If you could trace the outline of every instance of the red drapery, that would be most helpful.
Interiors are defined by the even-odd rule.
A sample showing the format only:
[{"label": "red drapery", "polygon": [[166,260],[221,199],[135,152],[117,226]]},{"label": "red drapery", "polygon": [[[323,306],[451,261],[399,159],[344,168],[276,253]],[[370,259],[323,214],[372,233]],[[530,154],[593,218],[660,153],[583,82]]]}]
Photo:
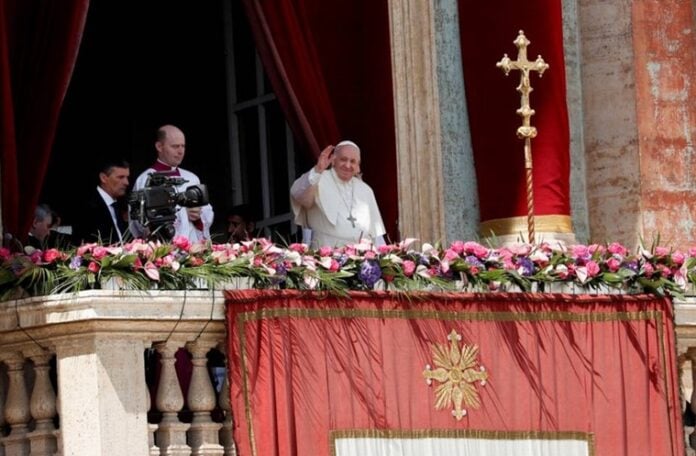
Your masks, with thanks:
[{"label": "red drapery", "polygon": [[290,125],[298,138],[315,157],[327,144],[335,144],[342,139],[350,139],[361,145],[364,179],[374,189],[388,232],[395,236],[397,215],[396,151],[395,146],[387,1],[349,0],[324,1],[320,0],[244,0],[245,7],[262,61]]},{"label": "red drapery", "polygon": [[530,41],[529,59],[533,60],[540,54],[550,66],[541,79],[533,72],[530,79],[534,90],[531,95],[531,106],[536,112],[531,121],[540,134],[532,142],[535,212],[539,215],[569,215],[569,130],[566,101],[561,2],[554,0],[483,2],[459,0],[459,19],[466,94],[478,186],[481,217],[481,221],[527,215],[523,147],[523,141],[515,136],[522,119],[515,112],[520,106],[520,98],[515,89],[519,83],[519,71],[512,71],[508,77],[495,65],[506,52],[513,61],[517,58],[517,49],[513,43],[519,30],[523,30]]},{"label": "red drapery", "polygon": [[49,2],[38,0],[0,0],[0,130],[2,186],[2,210],[4,230],[23,239],[31,224],[45,174],[58,120],[60,108],[67,90],[76,59],[88,10],[89,0],[69,0],[58,2]]},{"label": "red drapery", "polygon": [[[417,299],[408,300],[386,293],[351,292],[351,299],[341,300],[292,291],[227,291],[228,354],[231,370],[231,395],[235,420],[235,436],[241,455],[329,455],[337,437],[408,436],[412,438],[469,438],[478,436],[518,442],[535,437],[557,440],[570,437],[587,442],[589,454],[633,455],[638,454],[681,455],[684,451],[678,394],[674,331],[670,301],[650,296],[584,296],[516,294],[423,294]],[[452,415],[456,403],[446,401],[441,409],[436,408],[437,388],[448,379],[457,384],[468,398],[461,405],[467,412],[460,421]],[[426,372],[442,368],[450,375],[430,376],[433,384],[428,386]],[[465,351],[472,355],[458,373],[452,373]]]}]

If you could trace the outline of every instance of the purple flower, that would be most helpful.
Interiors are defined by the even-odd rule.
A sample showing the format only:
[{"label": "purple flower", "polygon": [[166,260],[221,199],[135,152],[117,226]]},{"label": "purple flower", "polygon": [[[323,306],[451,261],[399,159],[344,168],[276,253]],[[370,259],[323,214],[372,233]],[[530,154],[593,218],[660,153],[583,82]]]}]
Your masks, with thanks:
[{"label": "purple flower", "polygon": [[287,269],[284,264],[280,263],[275,265],[275,274],[271,278],[271,283],[275,285],[281,285],[285,284],[287,277]]},{"label": "purple flower", "polygon": [[343,267],[347,262],[349,258],[348,255],[344,254],[341,255],[337,257],[337,261],[339,265],[339,267]]},{"label": "purple flower", "polygon": [[625,266],[626,268],[631,270],[636,273],[639,271],[639,267],[637,262],[636,261],[632,261],[625,264]]},{"label": "purple flower", "polygon": [[465,258],[467,264],[474,267],[483,268],[485,267],[484,263],[477,258],[476,256],[470,255]]},{"label": "purple flower", "polygon": [[71,259],[71,260],[69,264],[69,268],[75,270],[79,269],[82,263],[82,257],[80,256],[76,256]]},{"label": "purple flower", "polygon": [[373,288],[374,284],[381,278],[382,272],[378,262],[375,260],[366,260],[361,264],[360,269],[358,276],[361,281],[369,288]]},{"label": "purple flower", "polygon": [[518,258],[517,265],[517,269],[520,274],[524,276],[529,276],[533,274],[534,270],[534,263],[530,258],[526,257],[521,257],[523,258]]},{"label": "purple flower", "polygon": [[275,265],[276,273],[276,275],[281,276],[286,276],[287,274],[287,269],[285,265],[282,262]]}]

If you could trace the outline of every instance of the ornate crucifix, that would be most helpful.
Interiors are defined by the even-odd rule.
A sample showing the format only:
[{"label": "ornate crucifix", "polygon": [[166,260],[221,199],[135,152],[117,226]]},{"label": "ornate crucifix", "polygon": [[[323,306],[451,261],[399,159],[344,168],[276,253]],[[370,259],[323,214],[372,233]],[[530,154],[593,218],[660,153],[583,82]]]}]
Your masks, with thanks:
[{"label": "ornate crucifix", "polygon": [[531,117],[536,113],[530,106],[529,96],[532,91],[529,76],[530,71],[538,71],[540,78],[549,66],[539,55],[535,61],[531,62],[527,59],[527,48],[530,43],[521,29],[514,43],[518,49],[517,60],[513,61],[506,55],[495,65],[504,71],[507,76],[511,70],[520,70],[520,83],[516,90],[521,94],[521,106],[516,112],[522,119],[522,125],[517,130],[517,137],[525,140],[524,151],[528,216],[528,241],[533,244],[535,240],[534,202],[533,191],[533,166],[531,150],[531,139],[537,136],[537,129],[531,125]]}]

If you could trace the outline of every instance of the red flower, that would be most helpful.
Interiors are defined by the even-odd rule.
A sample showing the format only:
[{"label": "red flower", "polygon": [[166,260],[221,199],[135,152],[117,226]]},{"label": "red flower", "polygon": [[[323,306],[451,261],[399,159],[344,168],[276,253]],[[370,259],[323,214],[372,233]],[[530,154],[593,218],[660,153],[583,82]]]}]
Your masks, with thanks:
[{"label": "red flower", "polygon": [[93,261],[91,261],[88,266],[87,268],[90,272],[95,273],[95,274],[99,272],[100,268],[99,264]]},{"label": "red flower", "polygon": [[204,260],[198,257],[191,257],[189,261],[192,266],[199,266],[203,264],[204,262]]},{"label": "red flower", "polygon": [[172,241],[172,242],[175,246],[181,250],[185,251],[189,251],[191,245],[189,240],[187,237],[183,236],[176,236]]},{"label": "red flower", "polygon": [[53,248],[44,252],[43,257],[43,261],[47,263],[52,263],[56,261],[57,259],[61,258],[62,255],[60,251],[54,248]]}]

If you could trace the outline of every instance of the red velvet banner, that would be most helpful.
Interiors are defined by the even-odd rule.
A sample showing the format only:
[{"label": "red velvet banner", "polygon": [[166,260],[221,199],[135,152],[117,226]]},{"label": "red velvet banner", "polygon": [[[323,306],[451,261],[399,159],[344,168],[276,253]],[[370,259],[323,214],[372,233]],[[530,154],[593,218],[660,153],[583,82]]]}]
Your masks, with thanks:
[{"label": "red velvet banner", "polygon": [[519,446],[531,439],[579,441],[590,455],[683,455],[684,447],[678,395],[671,302],[648,296],[585,296],[522,294],[423,294],[411,298],[385,293],[351,293],[351,299],[337,299],[292,291],[246,290],[227,293],[228,351],[231,370],[231,394],[235,424],[235,437],[241,455],[328,455],[336,453],[340,437],[425,438],[486,439]]}]

